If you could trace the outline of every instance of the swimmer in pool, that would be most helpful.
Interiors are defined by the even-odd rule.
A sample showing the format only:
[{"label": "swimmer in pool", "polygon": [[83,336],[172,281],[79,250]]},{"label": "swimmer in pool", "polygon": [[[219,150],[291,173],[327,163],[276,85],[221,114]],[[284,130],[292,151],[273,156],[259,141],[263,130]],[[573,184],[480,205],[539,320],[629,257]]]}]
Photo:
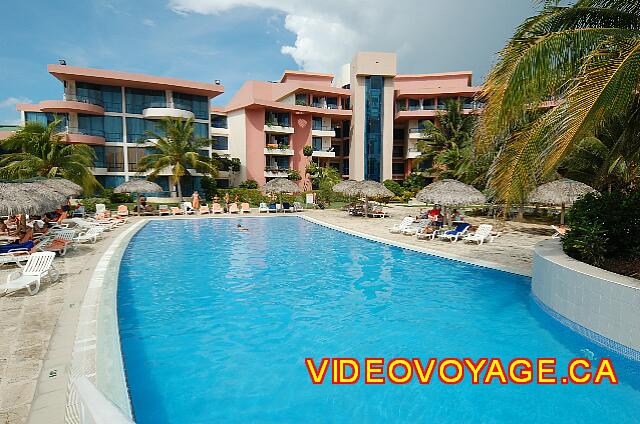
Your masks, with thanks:
[{"label": "swimmer in pool", "polygon": [[247,231],[248,233],[249,229],[245,227],[244,226],[243,228],[241,224],[237,224],[237,229],[240,231]]}]

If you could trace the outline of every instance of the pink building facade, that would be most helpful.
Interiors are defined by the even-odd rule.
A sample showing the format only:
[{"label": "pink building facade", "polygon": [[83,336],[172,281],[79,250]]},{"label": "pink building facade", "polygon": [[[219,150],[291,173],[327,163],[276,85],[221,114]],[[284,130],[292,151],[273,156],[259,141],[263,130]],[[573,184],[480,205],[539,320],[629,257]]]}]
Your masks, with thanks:
[{"label": "pink building facade", "polygon": [[[169,78],[59,65],[48,65],[48,71],[64,85],[62,99],[17,105],[24,121],[50,122],[56,116],[63,119],[60,130],[67,142],[89,144],[96,150],[95,174],[105,187],[112,187],[128,179],[141,177],[136,166],[139,159],[153,151],[153,142],[144,134],[156,126],[159,119],[166,117],[194,118],[197,136],[212,139],[211,149],[202,153],[240,158],[240,172],[221,171],[219,186],[233,186],[250,179],[262,184],[275,177],[290,177],[294,170],[302,177],[301,187],[307,184],[306,168],[310,162],[336,168],[345,179],[402,180],[411,172],[419,155],[417,144],[424,136],[422,130],[428,120],[437,124],[439,115],[444,111],[446,99],[454,98],[462,101],[465,113],[476,113],[480,106],[472,100],[480,88],[472,86],[472,72],[403,75],[397,73],[395,53],[360,52],[337,75],[300,71],[285,71],[277,82],[247,81],[225,106],[211,106],[211,100],[224,91],[220,85]],[[167,192],[174,190],[162,174],[160,183]],[[197,177],[193,189],[200,189]]]}]

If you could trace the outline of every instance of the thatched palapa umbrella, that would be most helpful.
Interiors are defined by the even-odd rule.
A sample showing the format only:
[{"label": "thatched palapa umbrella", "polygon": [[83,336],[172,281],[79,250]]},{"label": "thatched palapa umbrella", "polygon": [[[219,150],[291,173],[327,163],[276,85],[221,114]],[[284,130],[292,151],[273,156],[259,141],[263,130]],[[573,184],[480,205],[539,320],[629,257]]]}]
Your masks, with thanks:
[{"label": "thatched palapa umbrella", "polygon": [[275,178],[266,183],[263,187],[263,192],[268,193],[278,193],[280,196],[280,203],[282,203],[281,194],[284,193],[296,193],[300,192],[300,188],[292,181],[288,179],[282,178]]},{"label": "thatched palapa umbrella", "polygon": [[5,182],[0,184],[0,215],[5,215],[28,214],[39,215],[57,210],[66,200],[66,196],[61,193],[44,186],[35,183],[23,182]]},{"label": "thatched palapa umbrella", "polygon": [[453,179],[445,179],[431,183],[417,193],[416,197],[418,201],[424,202],[428,204],[439,204],[448,207],[458,206],[472,204],[483,204],[487,202],[486,197],[478,190],[474,187]]},{"label": "thatched palapa umbrella", "polygon": [[348,180],[342,181],[334,186],[332,189],[335,192],[339,193],[346,194],[346,191],[353,187],[354,185],[358,183],[358,181],[350,179]]},{"label": "thatched palapa umbrella", "polygon": [[138,217],[140,214],[140,198],[139,194],[142,193],[154,192],[158,192],[162,191],[162,187],[154,182],[142,179],[132,179],[114,188],[114,193],[137,193],[137,211]]},{"label": "thatched palapa umbrella", "polygon": [[52,189],[65,195],[66,196],[75,196],[81,194],[83,190],[81,186],[69,180],[61,178],[51,178],[49,179],[42,179],[34,180],[34,182]]},{"label": "thatched palapa umbrella", "polygon": [[569,179],[561,179],[549,183],[543,184],[538,187],[531,192],[528,198],[528,202],[561,206],[561,212],[560,223],[564,225],[565,207],[571,205],[582,196],[589,193],[597,191],[586,184]]},{"label": "thatched palapa umbrella", "polygon": [[394,193],[389,190],[382,184],[375,181],[365,180],[353,183],[349,187],[345,189],[344,194],[351,196],[364,196],[365,200],[364,207],[365,217],[368,217],[368,198],[376,198],[393,197]]}]

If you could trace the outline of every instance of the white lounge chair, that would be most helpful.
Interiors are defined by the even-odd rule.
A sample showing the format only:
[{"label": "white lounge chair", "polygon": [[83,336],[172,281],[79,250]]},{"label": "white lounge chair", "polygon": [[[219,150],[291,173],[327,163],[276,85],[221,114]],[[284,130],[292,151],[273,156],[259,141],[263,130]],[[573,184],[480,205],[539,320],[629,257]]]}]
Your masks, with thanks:
[{"label": "white lounge chair", "polygon": [[428,239],[432,241],[439,235],[440,235],[442,230],[438,229],[437,229],[430,233],[418,232],[416,234],[416,238],[419,240],[424,240]]},{"label": "white lounge chair", "polygon": [[76,243],[83,243],[88,242],[93,244],[101,237],[103,230],[98,227],[92,227],[82,232],[74,237],[73,240]]},{"label": "white lounge chair", "polygon": [[0,266],[10,264],[15,264],[22,267],[22,263],[28,261],[29,257],[30,257],[29,250],[25,248],[16,248],[18,249],[13,249],[6,253],[0,253]]},{"label": "white lounge chair", "polygon": [[487,240],[492,241],[492,237],[491,233],[492,233],[493,226],[488,224],[481,224],[475,232],[471,234],[466,235],[463,239],[465,241],[477,242],[480,246]]},{"label": "white lounge chair", "polygon": [[393,227],[389,228],[389,232],[398,234],[402,232],[402,231],[406,229],[413,223],[414,219],[413,217],[405,217],[400,223],[393,226]]},{"label": "white lounge chair", "polygon": [[207,205],[201,205],[199,209],[199,213],[202,215],[203,214],[210,214],[211,211]]},{"label": "white lounge chair", "polygon": [[[0,289],[6,294],[11,290],[18,290],[23,288],[27,289],[30,295],[35,295],[39,290],[41,281],[44,277],[48,277],[52,282],[58,279],[59,274],[53,266],[53,261],[55,257],[55,253],[51,252],[38,252],[31,255],[23,268],[13,272],[7,276],[7,283],[0,285]],[[30,286],[35,285],[33,289]]]},{"label": "white lounge chair", "polygon": [[407,227],[403,230],[400,232],[404,235],[413,235],[419,232],[423,232],[421,231],[426,227],[430,225],[430,221],[422,221],[418,223],[416,224],[418,225],[411,225]]},{"label": "white lounge chair", "polygon": [[170,215],[171,213],[170,209],[169,208],[167,205],[161,205],[163,204],[159,205],[158,214],[160,216],[166,215]]},{"label": "white lounge chair", "polygon": [[240,208],[241,213],[251,213],[250,204],[246,202],[243,202],[241,205],[241,210]]},{"label": "white lounge chair", "polygon": [[300,204],[302,203],[296,201],[296,202],[293,203],[293,207],[295,212],[304,211],[304,207]]},{"label": "white lounge chair", "polygon": [[195,214],[195,210],[191,202],[186,201],[184,202],[183,202],[181,206],[185,214]]},{"label": "white lounge chair", "polygon": [[269,209],[266,203],[265,202],[261,202],[258,209],[259,213],[268,213],[269,211]]}]

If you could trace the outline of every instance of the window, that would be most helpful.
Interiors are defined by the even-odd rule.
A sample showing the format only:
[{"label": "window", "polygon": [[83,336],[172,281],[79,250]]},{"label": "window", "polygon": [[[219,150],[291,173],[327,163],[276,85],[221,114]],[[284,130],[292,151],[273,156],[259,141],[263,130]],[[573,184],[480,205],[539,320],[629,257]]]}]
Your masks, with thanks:
[{"label": "window", "polygon": [[216,136],[212,137],[212,148],[215,150],[227,150],[228,148],[228,137],[224,136]]},{"label": "window", "polygon": [[420,103],[418,99],[409,99],[408,101],[409,107],[408,105],[408,109],[412,111],[419,110],[420,108]]},{"label": "window", "polygon": [[288,148],[290,144],[289,139],[289,134],[283,134],[282,135],[276,134],[272,134],[268,133],[266,136],[266,146],[270,148],[279,148],[283,146]]},{"label": "window", "polygon": [[159,126],[157,121],[144,119],[140,118],[126,118],[127,130],[127,141],[130,143],[134,143],[142,141],[151,137],[145,133],[146,131],[159,132],[160,130]]},{"label": "window", "polygon": [[334,146],[335,157],[336,156],[340,156],[341,154],[341,152],[340,145],[338,144]]},{"label": "window", "polygon": [[271,111],[267,111],[265,115],[265,125],[279,126],[288,127],[290,126],[289,121],[289,113],[284,113]]},{"label": "window", "polygon": [[393,139],[396,140],[404,140],[405,138],[405,132],[404,128],[394,128],[393,133]]},{"label": "window", "polygon": [[138,169],[137,165],[141,158],[147,155],[146,148],[128,147],[128,171],[137,173]]},{"label": "window", "polygon": [[343,159],[342,164],[342,175],[348,175],[349,173],[349,159]]},{"label": "window", "polygon": [[423,110],[435,110],[435,99],[431,98],[429,99],[423,99]]},{"label": "window", "polygon": [[295,96],[295,104],[297,105],[301,105],[305,106],[308,105],[307,94],[303,93],[297,93]]},{"label": "window", "polygon": [[142,114],[143,109],[151,107],[165,107],[167,106],[164,92],[159,90],[149,90],[130,88],[125,88],[126,102],[126,112],[134,114]]},{"label": "window", "polygon": [[393,148],[393,157],[396,158],[400,158],[404,157],[404,146],[402,145],[394,145]]},{"label": "window", "polygon": [[46,126],[53,122],[57,119],[61,121],[59,125],[55,129],[60,132],[64,132],[68,123],[68,119],[67,114],[55,114],[47,112],[25,112],[25,122],[37,122],[45,126]]},{"label": "window", "polygon": [[229,179],[216,179],[216,184],[218,188],[229,188],[230,186],[230,184]]},{"label": "window", "polygon": [[124,159],[123,148],[119,146],[105,146],[105,155],[106,165],[107,171],[112,172],[124,172]]},{"label": "window", "polygon": [[94,161],[94,167],[99,168],[106,168],[105,150],[105,146],[92,146],[93,149],[95,154],[96,158]]},{"label": "window", "polygon": [[104,129],[104,120],[102,116],[90,115],[78,114],[78,129],[81,134],[103,137],[105,136]]},{"label": "window", "polygon": [[326,99],[327,108],[332,109],[338,109],[338,98],[336,97],[332,97]]},{"label": "window", "polygon": [[312,137],[312,147],[314,151],[322,151],[322,138],[320,137]]},{"label": "window", "polygon": [[211,115],[211,126],[214,128],[228,128],[228,125],[227,116],[223,115]]},{"label": "window", "polygon": [[106,188],[114,188],[121,184],[125,182],[125,177],[123,176],[117,176],[107,175],[109,176],[104,176],[104,182],[103,186]]},{"label": "window", "polygon": [[104,116],[104,129],[105,137],[106,141],[113,142],[123,142],[123,125],[121,117],[108,116]]},{"label": "window", "polygon": [[402,162],[395,162],[393,163],[392,164],[392,174],[395,175],[404,175],[404,163]]},{"label": "window", "polygon": [[77,101],[84,102],[101,106],[103,105],[101,87],[100,85],[82,82],[76,82],[76,94],[75,96]]},{"label": "window", "polygon": [[312,120],[312,129],[315,130],[322,130],[323,128],[323,121],[321,117],[314,117]]},{"label": "window", "polygon": [[103,106],[106,112],[113,112],[122,113],[122,91],[120,87],[110,86],[104,85],[101,86]]},{"label": "window", "polygon": [[174,107],[178,109],[192,111],[197,119],[207,119],[209,114],[208,103],[208,98],[204,96],[193,95],[174,92],[173,95],[173,99]]},{"label": "window", "polygon": [[[349,155],[350,149],[350,145],[349,141],[344,141],[342,144],[342,155],[347,156]],[[338,155],[337,152],[336,155]]]},{"label": "window", "polygon": [[193,136],[196,138],[208,138],[209,136],[209,131],[208,124],[200,123],[194,123],[194,129]]},{"label": "window", "polygon": [[369,76],[365,78],[365,144],[364,148],[365,170],[364,175],[365,179],[380,182],[381,178],[382,140],[383,124],[383,96],[384,78],[381,76]]},{"label": "window", "polygon": [[440,110],[446,110],[446,107],[445,100],[448,100],[444,98],[438,98],[437,105],[437,109]]}]

